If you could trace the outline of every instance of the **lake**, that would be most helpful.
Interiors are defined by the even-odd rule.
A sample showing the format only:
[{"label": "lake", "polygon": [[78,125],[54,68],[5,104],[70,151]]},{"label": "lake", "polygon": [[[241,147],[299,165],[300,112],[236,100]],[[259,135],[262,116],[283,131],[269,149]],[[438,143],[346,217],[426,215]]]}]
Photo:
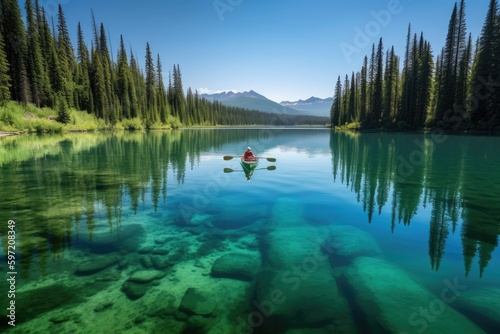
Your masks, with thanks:
[{"label": "lake", "polygon": [[[165,132],[130,132],[7,137],[0,139],[0,210],[2,257],[0,271],[13,280],[0,282],[4,314],[1,330],[17,333],[282,333],[292,334],[347,333],[499,333],[500,327],[500,251],[498,245],[500,230],[500,137],[446,135],[439,133],[339,133],[324,129],[253,128],[249,129],[194,129]],[[249,145],[261,159],[253,173],[245,173],[238,158]],[[9,236],[15,236],[15,252],[10,253],[13,267],[8,267]],[[15,310],[7,310],[14,300]],[[5,322],[15,320],[15,328]]]}]

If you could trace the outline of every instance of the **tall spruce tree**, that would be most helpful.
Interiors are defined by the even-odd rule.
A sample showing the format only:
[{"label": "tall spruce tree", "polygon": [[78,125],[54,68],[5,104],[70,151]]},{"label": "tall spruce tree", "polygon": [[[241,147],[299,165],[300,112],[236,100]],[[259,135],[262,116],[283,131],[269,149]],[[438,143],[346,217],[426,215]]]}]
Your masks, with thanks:
[{"label": "tall spruce tree", "polygon": [[163,124],[166,124],[168,119],[170,115],[170,107],[168,102],[166,89],[164,84],[163,75],[162,65],[161,63],[160,56],[158,53],[157,58],[157,68],[156,66],[157,74],[156,82],[157,84],[157,94],[158,110],[160,115],[160,119]]},{"label": "tall spruce tree", "polygon": [[381,37],[377,48],[376,59],[376,70],[374,86],[373,95],[373,108],[371,114],[371,125],[374,127],[378,127],[382,124],[380,124],[381,115],[383,107],[383,63],[383,42]]},{"label": "tall spruce tree", "polygon": [[334,93],[334,97],[330,113],[332,127],[334,127],[340,125],[339,120],[341,110],[342,92],[342,85],[340,76],[338,76],[338,79],[336,84]]},{"label": "tall spruce tree", "polygon": [[146,45],[146,63],[145,67],[146,81],[146,90],[147,112],[147,116],[146,118],[148,126],[150,126],[157,122],[159,119],[157,108],[156,95],[157,95],[156,88],[156,73],[152,53],[148,42]]},{"label": "tall spruce tree", "polygon": [[10,86],[9,65],[5,51],[5,47],[2,33],[0,31],[0,106],[3,106],[10,98]]},{"label": "tall spruce tree", "polygon": [[26,63],[27,46],[26,39],[26,34],[19,6],[17,0],[1,0],[2,28],[2,33],[4,37],[5,51],[9,65],[9,75],[11,79],[11,99],[21,102],[25,104],[30,102],[30,98],[29,83],[27,78]]},{"label": "tall spruce tree", "polygon": [[500,124],[500,110],[499,105],[500,101],[498,91],[496,94],[492,83],[499,80],[500,76],[500,32],[499,13],[498,15],[499,5],[498,0],[490,0],[489,8],[487,14],[480,38],[479,49],[472,80],[472,89],[477,99],[477,106],[471,110],[470,115],[473,125],[490,129]]},{"label": "tall spruce tree", "polygon": [[73,75],[75,67],[74,51],[70,39],[69,33],[64,14],[61,4],[58,5],[58,19],[57,48],[60,71],[61,71],[63,80],[63,90],[62,92],[69,107],[74,107],[74,84]]},{"label": "tall spruce tree", "polygon": [[80,22],[78,22],[77,29],[77,59],[78,59],[76,75],[75,79],[77,100],[76,107],[81,110],[85,110],[90,113],[93,112],[93,101],[92,92],[89,73],[90,73],[90,57],[88,49],[85,43],[83,33]]},{"label": "tall spruce tree", "polygon": [[33,5],[31,0],[26,0],[25,6],[27,18],[27,56],[26,60],[27,70],[27,75],[30,85],[31,97],[30,101],[39,107],[44,106],[51,105],[51,99],[50,98],[51,90],[48,73],[44,65],[43,55],[41,50],[40,41],[40,35],[39,26],[37,20],[37,16],[33,9]]}]

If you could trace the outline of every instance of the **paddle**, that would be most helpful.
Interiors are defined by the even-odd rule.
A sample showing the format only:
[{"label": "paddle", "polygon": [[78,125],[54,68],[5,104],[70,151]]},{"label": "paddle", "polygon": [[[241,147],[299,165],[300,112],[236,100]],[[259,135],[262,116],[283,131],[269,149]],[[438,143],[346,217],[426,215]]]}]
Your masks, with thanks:
[{"label": "paddle", "polygon": [[[270,162],[276,162],[276,159],[274,158],[267,158],[259,157],[257,158],[265,159]],[[233,156],[224,156],[223,159],[227,161],[230,160],[231,160],[235,157]]]},{"label": "paddle", "polygon": [[[259,168],[254,170],[262,170],[264,169],[272,171],[272,170],[276,170],[276,166],[270,166],[266,168]],[[230,168],[224,168],[224,173],[231,173],[236,171]],[[245,172],[242,170],[237,170],[237,172]]]}]

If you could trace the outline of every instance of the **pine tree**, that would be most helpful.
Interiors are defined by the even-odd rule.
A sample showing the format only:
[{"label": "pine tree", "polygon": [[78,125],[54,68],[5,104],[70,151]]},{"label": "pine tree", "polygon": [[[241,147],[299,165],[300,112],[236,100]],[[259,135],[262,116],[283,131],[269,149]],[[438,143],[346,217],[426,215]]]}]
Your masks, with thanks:
[{"label": "pine tree", "polygon": [[29,81],[31,94],[31,102],[38,106],[37,107],[50,105],[50,98],[51,90],[48,73],[45,68],[39,39],[40,34],[38,26],[36,13],[33,11],[32,2],[31,0],[26,0],[27,26],[27,57],[26,61],[27,67],[27,76]]},{"label": "pine tree", "polygon": [[146,77],[146,90],[147,112],[147,116],[146,118],[148,126],[150,126],[158,121],[158,117],[156,97],[156,74],[152,54],[149,43],[146,43],[146,63],[145,67]]},{"label": "pine tree", "polygon": [[0,106],[3,106],[10,98],[10,86],[9,65],[5,51],[5,47],[2,34],[0,31]]},{"label": "pine tree", "polygon": [[186,103],[183,89],[181,72],[178,64],[174,65],[173,74],[173,84],[172,88],[173,96],[173,102],[172,106],[175,111],[174,115],[177,115],[182,123],[186,123],[188,120],[186,113]]},{"label": "pine tree", "polygon": [[445,117],[448,118],[454,108],[456,86],[455,73],[455,54],[457,47],[457,22],[458,18],[457,9],[457,4],[455,4],[449,24],[447,37],[445,45],[444,54],[441,55],[443,63],[442,74],[442,78],[438,85],[438,101],[435,118],[436,124],[438,126],[447,126],[448,124],[444,123]]},{"label": "pine tree", "polygon": [[338,78],[335,88],[334,97],[330,113],[332,127],[334,127],[340,125],[339,120],[341,110],[342,90],[342,88],[341,79],[339,75]]},{"label": "pine tree", "polygon": [[70,123],[71,119],[66,102],[65,98],[62,96],[60,94],[58,99],[57,106],[57,110],[58,112],[57,121],[64,124]]},{"label": "pine tree", "polygon": [[398,94],[399,70],[399,58],[395,55],[394,46],[388,51],[386,61],[385,80],[384,101],[384,111],[382,117],[383,122],[383,126],[390,127],[396,115],[397,110]]},{"label": "pine tree", "polygon": [[489,8],[480,38],[479,48],[472,80],[472,87],[477,98],[477,105],[470,113],[472,124],[484,128],[493,128],[500,123],[500,111],[498,106],[500,102],[498,91],[495,95],[494,88],[490,84],[500,77],[500,41],[499,15],[498,13],[499,7],[498,0],[490,0]]},{"label": "pine tree", "polygon": [[120,36],[120,48],[118,53],[117,62],[117,75],[116,92],[117,96],[121,103],[122,114],[124,118],[132,118],[132,103],[130,95],[130,88],[132,76],[129,66],[125,47],[122,34]]},{"label": "pine tree", "polygon": [[29,82],[27,78],[26,65],[25,61],[27,53],[26,35],[19,6],[17,0],[1,0],[1,14],[2,33],[4,37],[5,51],[9,65],[9,75],[11,79],[11,99],[27,104],[30,100]]},{"label": "pine tree", "polygon": [[158,99],[157,97],[158,105],[158,110],[160,115],[160,119],[163,124],[166,124],[170,114],[170,109],[167,97],[167,93],[165,87],[163,79],[162,66],[159,53],[157,56],[157,76],[156,80],[157,86],[157,91]]},{"label": "pine tree", "polygon": [[402,75],[403,86],[402,91],[401,105],[397,119],[402,125],[406,124],[411,107],[413,86],[413,79],[412,81],[413,76],[412,72],[413,66],[412,62],[413,58],[413,53],[411,41],[411,25],[409,25],[408,30],[405,53],[404,67]]},{"label": "pine tree", "polygon": [[351,83],[349,99],[349,103],[347,113],[347,122],[354,122],[356,118],[356,83],[354,71],[353,70],[351,77]]},{"label": "pine tree", "polygon": [[104,119],[107,123],[109,120],[109,104],[108,97],[106,93],[106,89],[104,69],[102,65],[100,53],[96,49],[92,49],[91,75],[92,92],[94,103],[94,111],[97,117]]},{"label": "pine tree", "polygon": [[368,72],[368,57],[366,56],[365,55],[363,65],[361,70],[361,74],[360,97],[360,105],[359,118],[361,123],[363,124],[367,114],[368,92],[368,80],[367,76]]},{"label": "pine tree", "polygon": [[77,72],[75,80],[76,86],[77,103],[76,107],[80,110],[85,110],[90,113],[93,112],[93,106],[92,89],[91,89],[89,73],[90,69],[90,58],[88,49],[84,41],[83,31],[81,27],[80,22],[78,22],[77,31],[77,51],[78,57]]},{"label": "pine tree", "polygon": [[370,118],[374,127],[379,127],[380,123],[381,115],[383,107],[383,42],[381,37],[379,43],[377,50],[376,57],[376,71],[374,87],[373,96],[373,104],[372,115]]},{"label": "pine tree", "polygon": [[58,5],[58,24],[57,47],[58,56],[60,69],[63,77],[63,94],[69,106],[74,107],[74,85],[73,76],[75,64],[73,47],[72,47],[64,14],[61,4]]}]

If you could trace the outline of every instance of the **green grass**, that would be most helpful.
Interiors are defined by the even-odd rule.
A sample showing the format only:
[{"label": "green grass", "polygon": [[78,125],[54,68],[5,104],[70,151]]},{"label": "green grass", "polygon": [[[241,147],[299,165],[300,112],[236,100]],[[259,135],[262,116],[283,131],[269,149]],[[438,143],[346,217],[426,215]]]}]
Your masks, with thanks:
[{"label": "green grass", "polygon": [[[0,131],[7,132],[46,133],[78,132],[104,130],[144,130],[146,127],[140,118],[124,119],[113,126],[104,122],[104,120],[98,118],[94,115],[83,111],[78,111],[74,109],[69,109],[70,120],[67,124],[57,123],[57,111],[49,108],[38,108],[31,104],[25,106],[13,101],[9,101],[4,106],[0,106]],[[151,125],[149,129],[169,129],[182,127],[177,117],[169,117],[166,125],[159,122]]]}]

